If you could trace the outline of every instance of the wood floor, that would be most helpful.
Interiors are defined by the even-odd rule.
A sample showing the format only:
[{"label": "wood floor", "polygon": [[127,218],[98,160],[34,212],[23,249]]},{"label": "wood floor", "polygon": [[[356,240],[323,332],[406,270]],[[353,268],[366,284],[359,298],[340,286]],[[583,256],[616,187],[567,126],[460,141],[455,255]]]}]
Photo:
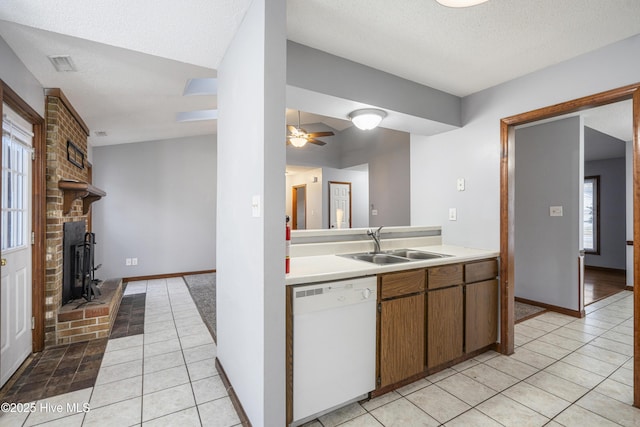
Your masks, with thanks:
[{"label": "wood floor", "polygon": [[585,267],[584,296],[584,302],[585,306],[604,298],[624,290],[626,286],[625,270],[604,270]]}]

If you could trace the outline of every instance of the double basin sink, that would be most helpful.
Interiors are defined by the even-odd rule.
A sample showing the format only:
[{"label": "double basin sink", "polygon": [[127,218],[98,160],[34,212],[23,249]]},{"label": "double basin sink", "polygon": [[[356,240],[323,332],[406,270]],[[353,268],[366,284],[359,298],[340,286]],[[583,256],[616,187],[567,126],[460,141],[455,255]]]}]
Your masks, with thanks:
[{"label": "double basin sink", "polygon": [[357,260],[359,260],[381,265],[386,264],[391,264],[415,261],[449,257],[450,255],[441,254],[423,251],[407,249],[398,249],[375,253],[373,252],[347,254],[341,254],[340,256]]}]

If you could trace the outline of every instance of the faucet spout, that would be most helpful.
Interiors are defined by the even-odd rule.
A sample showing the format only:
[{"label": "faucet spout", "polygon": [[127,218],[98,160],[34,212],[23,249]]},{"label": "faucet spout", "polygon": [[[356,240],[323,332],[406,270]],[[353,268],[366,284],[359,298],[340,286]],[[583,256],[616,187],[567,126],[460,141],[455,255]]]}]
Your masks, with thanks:
[{"label": "faucet spout", "polygon": [[367,235],[373,239],[374,243],[374,253],[378,253],[381,252],[380,243],[380,233],[383,226],[380,226],[379,228],[374,231],[375,230],[370,229],[367,231]]}]

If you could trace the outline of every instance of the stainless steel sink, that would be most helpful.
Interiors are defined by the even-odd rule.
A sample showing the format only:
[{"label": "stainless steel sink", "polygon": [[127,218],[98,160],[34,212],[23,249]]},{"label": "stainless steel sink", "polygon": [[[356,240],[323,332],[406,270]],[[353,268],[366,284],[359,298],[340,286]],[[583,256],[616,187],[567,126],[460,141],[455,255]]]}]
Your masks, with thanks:
[{"label": "stainless steel sink", "polygon": [[450,255],[441,254],[415,250],[405,249],[398,249],[377,253],[369,252],[365,253],[343,254],[339,256],[359,260],[381,265],[431,259],[449,257]]},{"label": "stainless steel sink", "polygon": [[410,262],[410,259],[388,254],[380,253],[357,253],[355,254],[345,254],[341,255],[341,256],[357,260],[359,260],[377,264],[392,264],[397,263]]},{"label": "stainless steel sink", "polygon": [[447,257],[451,255],[448,255],[435,253],[422,251],[406,249],[398,249],[396,250],[385,251],[385,253],[396,256],[398,256],[414,260],[423,260]]}]

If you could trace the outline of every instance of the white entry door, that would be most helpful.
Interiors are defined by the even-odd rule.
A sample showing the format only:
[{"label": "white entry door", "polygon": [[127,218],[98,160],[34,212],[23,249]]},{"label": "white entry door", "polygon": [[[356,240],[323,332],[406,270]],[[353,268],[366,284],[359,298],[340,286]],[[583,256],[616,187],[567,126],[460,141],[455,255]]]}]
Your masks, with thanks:
[{"label": "white entry door", "polygon": [[330,228],[343,229],[351,227],[351,183],[337,182],[329,182],[330,227]]},{"label": "white entry door", "polygon": [[1,274],[0,309],[0,386],[4,385],[32,351],[32,336],[31,321],[32,313],[31,216],[31,194],[32,142],[31,125],[9,109],[7,105],[3,105],[2,139],[1,255],[2,259]]}]

